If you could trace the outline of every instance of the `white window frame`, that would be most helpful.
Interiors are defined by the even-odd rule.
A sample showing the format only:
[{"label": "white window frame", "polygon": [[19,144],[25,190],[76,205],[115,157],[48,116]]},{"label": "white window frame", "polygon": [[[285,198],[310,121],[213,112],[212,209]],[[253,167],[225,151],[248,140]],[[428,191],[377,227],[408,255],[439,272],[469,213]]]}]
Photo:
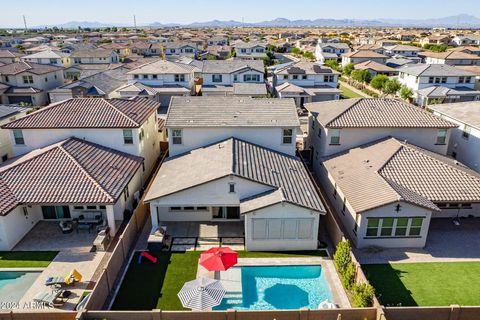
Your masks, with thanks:
[{"label": "white window frame", "polygon": [[172,144],[177,145],[183,145],[183,130],[181,129],[172,129]]}]

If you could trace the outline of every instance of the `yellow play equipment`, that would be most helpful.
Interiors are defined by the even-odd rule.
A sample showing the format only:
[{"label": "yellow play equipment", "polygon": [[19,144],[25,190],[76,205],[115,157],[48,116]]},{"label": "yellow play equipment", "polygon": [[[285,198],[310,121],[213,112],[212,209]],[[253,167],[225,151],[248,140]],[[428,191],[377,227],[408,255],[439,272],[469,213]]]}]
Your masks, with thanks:
[{"label": "yellow play equipment", "polygon": [[69,285],[73,283],[74,282],[80,282],[82,279],[82,275],[75,269],[73,269],[68,276],[67,275],[64,279],[65,284]]}]

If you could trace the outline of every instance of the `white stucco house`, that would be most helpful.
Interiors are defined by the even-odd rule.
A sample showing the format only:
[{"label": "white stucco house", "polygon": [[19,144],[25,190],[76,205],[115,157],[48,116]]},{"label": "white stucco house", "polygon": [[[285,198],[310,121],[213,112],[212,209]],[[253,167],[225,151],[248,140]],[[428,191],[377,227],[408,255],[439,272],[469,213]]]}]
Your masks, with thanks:
[{"label": "white stucco house", "polygon": [[221,95],[225,96],[230,95],[264,97],[267,95],[267,91],[264,78],[264,69],[263,62],[259,60],[205,60],[202,64],[201,76],[202,80],[202,87],[201,91],[203,96]]},{"label": "white stucco house", "polygon": [[119,62],[119,55],[113,50],[109,50],[101,48],[95,48],[93,49],[82,49],[73,51],[70,56],[70,61],[72,65],[83,64],[110,64]]},{"label": "white stucco house", "polygon": [[195,58],[199,52],[198,46],[196,43],[192,42],[169,42],[165,44],[165,55],[168,57],[177,57],[184,56],[192,58]]},{"label": "white stucco house", "polygon": [[304,165],[298,158],[236,138],[227,138],[169,158],[162,165],[147,193],[145,200],[150,206],[153,231],[164,223],[171,221],[227,222],[232,221],[244,221],[245,244],[246,250],[252,251],[261,250],[315,250],[318,246],[318,239],[320,216],[326,212]]},{"label": "white stucco house", "polygon": [[433,113],[449,121],[458,125],[458,127],[452,130],[448,150],[448,155],[467,165],[467,166],[480,173],[480,101],[470,102],[432,105],[428,107]]},{"label": "white stucco house", "polygon": [[10,131],[10,137],[14,156],[22,155],[69,138],[74,137],[145,159],[141,172],[142,183],[146,180],[160,154],[160,134],[158,130],[157,116],[156,111],[160,106],[158,102],[141,98],[130,100],[114,99],[108,100],[100,98],[75,98],[52,104],[26,116],[3,125],[2,129]]},{"label": "white stucco house", "polygon": [[63,68],[58,66],[25,62],[17,62],[0,66],[0,81],[8,87],[0,97],[1,103],[8,104],[12,104],[25,103],[34,106],[43,106],[47,104],[49,100],[48,95],[48,91],[52,90],[64,84]]},{"label": "white stucco house", "polygon": [[406,65],[398,69],[399,73],[398,79],[402,85],[412,89],[414,93],[413,98],[416,104],[424,106],[434,103],[445,103],[471,101],[480,100],[480,91],[475,90],[476,74],[447,64],[415,64],[413,65]]},{"label": "white stucco house", "polygon": [[378,247],[424,247],[427,239],[431,219],[464,217],[471,216],[480,217],[480,175],[453,159],[398,140],[394,138],[385,138],[322,159],[321,167],[317,174],[325,191],[333,204],[351,240],[357,248]]},{"label": "white stucco house", "polygon": [[382,64],[386,64],[386,62],[388,58],[389,57],[385,55],[372,50],[358,50],[356,51],[350,52],[342,55],[342,65],[343,67],[351,63],[355,65],[356,64],[368,61],[373,61]]},{"label": "white stucco house", "polygon": [[22,61],[35,63],[42,64],[48,64],[66,68],[71,67],[70,54],[59,51],[46,50],[23,56],[19,59]]},{"label": "white stucco house", "polygon": [[312,62],[300,61],[284,65],[273,70],[273,90],[277,97],[282,98],[293,98],[297,106],[303,106],[305,103],[340,99],[341,90],[337,89],[338,80],[341,74],[328,67]]},{"label": "white stucco house", "polygon": [[106,221],[111,235],[115,235],[122,221],[126,210],[133,210],[134,194],[141,189],[142,158],[114,150],[76,138],[69,138],[30,152],[20,157],[12,159],[0,166],[0,250],[10,250],[40,221],[66,221],[78,218],[82,215],[87,219],[100,219]]},{"label": "white stucco house", "polygon": [[322,64],[329,60],[333,60],[341,63],[341,55],[352,51],[347,43],[324,43],[319,40],[315,48],[315,56],[317,61]]},{"label": "white stucco house", "polygon": [[230,97],[173,97],[170,104],[165,125],[168,131],[169,155],[174,156],[232,137],[238,138],[287,155],[294,156],[296,149],[296,136],[300,128],[300,124],[293,99],[261,99],[246,97]]},{"label": "white stucco house", "polygon": [[308,136],[305,147],[310,151],[310,159],[315,172],[321,172],[321,159],[377,140],[391,136],[403,141],[407,141],[428,150],[441,154],[446,155],[451,131],[457,125],[432,114],[422,109],[399,100],[391,99],[373,99],[361,98],[308,104],[305,106],[309,112],[309,119]]},{"label": "white stucco house", "polygon": [[262,42],[249,42],[237,41],[233,46],[235,50],[237,58],[242,59],[262,59],[266,57],[266,49],[267,45]]}]

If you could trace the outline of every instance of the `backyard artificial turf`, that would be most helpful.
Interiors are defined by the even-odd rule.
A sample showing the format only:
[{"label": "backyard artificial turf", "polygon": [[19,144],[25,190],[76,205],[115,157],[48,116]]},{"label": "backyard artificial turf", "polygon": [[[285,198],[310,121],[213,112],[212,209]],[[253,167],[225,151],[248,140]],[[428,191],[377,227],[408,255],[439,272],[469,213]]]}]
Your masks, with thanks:
[{"label": "backyard artificial turf", "polygon": [[[201,252],[199,251],[189,251],[185,252],[149,252],[158,259],[156,265],[145,259],[138,265],[138,253],[135,254],[124,279],[111,310],[150,310],[154,309],[171,310],[189,310],[183,308],[177,294],[180,290],[185,282],[195,279],[196,275],[198,262]],[[280,252],[276,253],[268,252],[254,252],[238,251],[238,258],[261,258],[274,257],[281,258],[285,257],[314,256],[325,256],[325,251],[288,252]]]},{"label": "backyard artificial turf", "polygon": [[58,253],[57,251],[13,251],[1,252],[0,250],[0,268],[39,268],[43,268],[48,266]]},{"label": "backyard artificial turf", "polygon": [[362,265],[362,268],[370,282],[374,287],[378,298],[383,305],[420,306],[448,306],[454,304],[470,306],[476,305],[480,305],[480,262],[451,262],[447,263],[401,263],[373,265]]}]

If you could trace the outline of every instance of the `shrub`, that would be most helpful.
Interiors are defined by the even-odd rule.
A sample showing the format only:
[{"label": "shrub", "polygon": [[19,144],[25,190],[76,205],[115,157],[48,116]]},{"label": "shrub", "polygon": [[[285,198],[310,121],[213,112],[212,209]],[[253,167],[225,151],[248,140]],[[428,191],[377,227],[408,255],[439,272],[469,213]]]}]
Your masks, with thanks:
[{"label": "shrub", "polygon": [[342,276],[344,275],[349,264],[352,262],[350,252],[351,252],[351,248],[350,244],[348,240],[340,242],[337,246],[333,257],[334,263],[340,275]]},{"label": "shrub", "polygon": [[400,94],[401,98],[405,100],[409,100],[413,95],[413,90],[407,87],[403,86],[400,90]]},{"label": "shrub", "polygon": [[371,75],[369,71],[367,70],[355,70],[351,72],[351,77],[355,80],[362,83],[369,83],[371,79]]},{"label": "shrub", "polygon": [[352,295],[352,306],[360,308],[365,307],[371,307],[373,303],[374,289],[370,284],[354,284],[351,291]]},{"label": "shrub", "polygon": [[347,290],[350,290],[354,284],[355,280],[355,276],[356,272],[355,264],[352,262],[350,262],[347,266],[345,270],[345,272],[341,278],[342,284]]},{"label": "shrub", "polygon": [[384,84],[383,91],[387,94],[394,94],[400,90],[401,86],[400,82],[396,79],[390,79]]},{"label": "shrub", "polygon": [[348,76],[350,76],[352,72],[354,69],[354,65],[351,63],[348,64],[343,67],[343,73]]},{"label": "shrub", "polygon": [[389,80],[388,76],[384,75],[375,75],[370,82],[370,85],[375,89],[380,90],[384,87],[385,83]]},{"label": "shrub", "polygon": [[337,61],[333,60],[326,60],[325,63],[325,65],[329,67],[334,70],[339,71],[340,71],[341,68],[340,67]]}]

